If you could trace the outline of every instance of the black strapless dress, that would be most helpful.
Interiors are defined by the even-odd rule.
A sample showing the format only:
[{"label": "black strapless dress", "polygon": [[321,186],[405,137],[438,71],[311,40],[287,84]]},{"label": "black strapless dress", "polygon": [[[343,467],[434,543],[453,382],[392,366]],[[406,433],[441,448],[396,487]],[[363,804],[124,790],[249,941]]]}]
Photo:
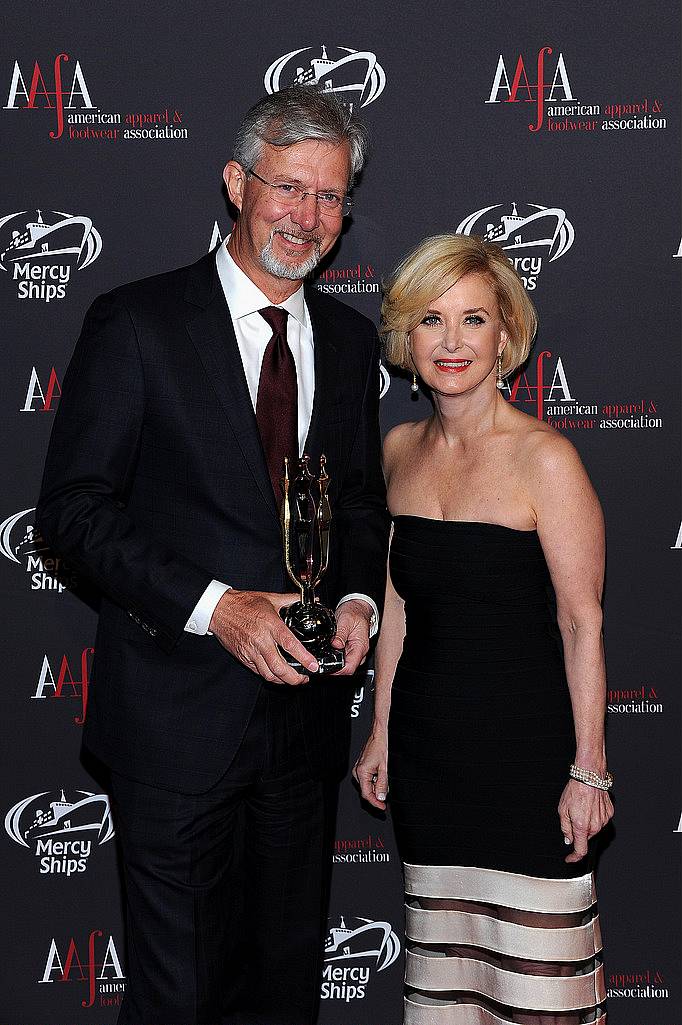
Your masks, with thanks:
[{"label": "black strapless dress", "polygon": [[[396,515],[389,563],[393,584],[405,602],[406,636],[393,684],[389,729],[390,805],[398,849],[405,868],[407,926],[406,1021],[414,1025],[453,1025],[511,1020],[510,1007],[540,1013],[571,1011],[589,1021],[602,1020],[598,1005],[604,998],[603,970],[596,956],[601,948],[592,866],[593,852],[576,864],[568,864],[557,808],[575,752],[575,734],[550,577],[537,533],[481,522],[447,521]],[[500,919],[488,906],[570,916],[571,928],[533,928]],[[572,966],[576,972],[562,978],[528,974],[498,967],[504,957]],[[470,957],[444,955],[443,945],[469,948]],[[462,993],[479,994],[497,1014],[467,1000]],[[472,913],[450,909],[461,900],[474,902]]]}]

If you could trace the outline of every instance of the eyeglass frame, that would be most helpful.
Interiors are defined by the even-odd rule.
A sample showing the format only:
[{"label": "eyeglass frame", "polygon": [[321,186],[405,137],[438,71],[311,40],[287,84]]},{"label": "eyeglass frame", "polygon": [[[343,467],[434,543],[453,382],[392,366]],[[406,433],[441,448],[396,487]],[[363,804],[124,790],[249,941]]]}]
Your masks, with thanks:
[{"label": "eyeglass frame", "polygon": [[[280,185],[287,184],[298,194],[298,199],[290,205],[296,206],[308,196],[315,196],[318,206],[320,206],[320,197],[324,193],[308,192],[291,182],[272,183],[265,180],[252,168],[246,168],[247,174],[251,175],[263,184],[273,189],[277,189]],[[332,208],[322,206],[322,210],[329,210],[330,213],[336,213],[340,211],[342,217],[349,216],[353,203],[353,198],[347,193],[341,197],[341,202],[338,211]]]}]

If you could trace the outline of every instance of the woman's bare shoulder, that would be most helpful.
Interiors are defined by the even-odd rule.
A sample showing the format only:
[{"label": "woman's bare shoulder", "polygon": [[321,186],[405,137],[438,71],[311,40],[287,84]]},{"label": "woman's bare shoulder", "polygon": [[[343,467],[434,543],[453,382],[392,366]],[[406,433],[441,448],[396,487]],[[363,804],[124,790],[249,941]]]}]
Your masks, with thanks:
[{"label": "woman's bare shoulder", "polygon": [[384,467],[389,466],[407,452],[419,441],[422,436],[426,420],[415,422],[407,422],[396,425],[386,434],[383,444],[383,455]]},{"label": "woman's bare shoulder", "polygon": [[398,424],[390,430],[384,441],[384,449],[382,458],[384,463],[384,474],[388,481],[394,470],[399,468],[405,461],[410,459],[411,454],[424,434],[426,420],[419,420],[415,423],[411,421]]},{"label": "woman's bare shoulder", "polygon": [[532,480],[537,485],[555,487],[586,480],[587,475],[581,459],[575,447],[570,440],[552,426],[528,416],[529,425],[524,424],[519,436],[519,450],[526,468],[526,479],[529,484]]}]

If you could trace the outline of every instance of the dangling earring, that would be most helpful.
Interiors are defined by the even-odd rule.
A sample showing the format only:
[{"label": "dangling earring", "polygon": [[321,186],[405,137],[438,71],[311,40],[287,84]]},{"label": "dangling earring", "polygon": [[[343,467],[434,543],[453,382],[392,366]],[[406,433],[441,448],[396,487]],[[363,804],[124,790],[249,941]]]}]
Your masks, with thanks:
[{"label": "dangling earring", "polygon": [[496,385],[498,389],[503,389],[505,385],[504,376],[502,370],[502,354],[500,351],[497,358],[497,376]]},{"label": "dangling earring", "polygon": [[[410,361],[413,363],[412,382],[410,388],[412,394],[416,394],[419,390],[419,386],[417,378],[416,369],[413,358],[411,350],[408,345],[408,352]],[[408,337],[409,340],[409,334]]]}]

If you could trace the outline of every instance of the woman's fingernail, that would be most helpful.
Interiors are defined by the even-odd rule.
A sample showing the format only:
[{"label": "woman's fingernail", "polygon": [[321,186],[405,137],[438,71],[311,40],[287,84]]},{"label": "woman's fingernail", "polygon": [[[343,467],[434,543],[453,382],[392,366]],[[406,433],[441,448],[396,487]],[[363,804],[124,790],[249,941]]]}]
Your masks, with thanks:
[{"label": "woman's fingernail", "polygon": [[386,794],[382,792],[376,794],[378,800],[381,801],[385,801],[386,799]]},{"label": "woman's fingernail", "polygon": [[571,844],[571,840],[566,836],[563,837],[564,843],[565,845],[569,845]]}]

